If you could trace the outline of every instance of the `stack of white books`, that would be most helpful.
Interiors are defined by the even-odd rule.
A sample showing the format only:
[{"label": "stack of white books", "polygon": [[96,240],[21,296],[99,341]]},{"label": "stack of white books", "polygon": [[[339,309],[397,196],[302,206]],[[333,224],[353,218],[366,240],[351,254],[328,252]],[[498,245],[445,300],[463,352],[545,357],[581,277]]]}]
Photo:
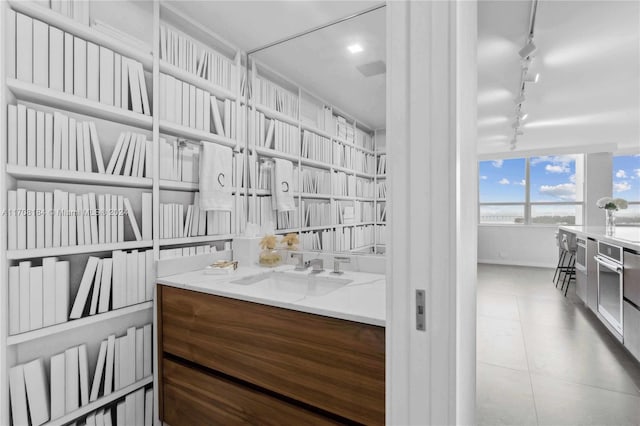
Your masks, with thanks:
[{"label": "stack of white books", "polygon": [[336,134],[337,137],[350,143],[354,143],[354,129],[352,124],[348,123],[346,119],[339,115],[334,115]]},{"label": "stack of white books", "polygon": [[7,24],[7,46],[15,46],[15,51],[8,51],[7,77],[70,94],[105,104],[147,115],[151,114],[145,74],[141,63],[116,53],[105,47],[92,43],[20,13],[8,9]]},{"label": "stack of white books", "polygon": [[160,249],[159,256],[160,260],[179,257],[183,257],[194,256],[204,254],[208,254],[217,252],[217,248],[215,245],[211,245],[205,244],[206,245],[201,245],[186,247],[182,247],[170,249]]},{"label": "stack of white books", "polygon": [[303,232],[299,234],[300,245],[302,250],[322,250],[322,246],[320,236],[320,234],[317,230],[312,232]]},{"label": "stack of white books", "polygon": [[256,146],[274,150],[293,155],[298,155],[300,152],[300,144],[299,131],[298,127],[275,119],[269,119],[262,113],[258,113],[258,119],[255,124],[256,124],[255,134],[257,139],[255,142]]},{"label": "stack of white books", "polygon": [[385,244],[386,240],[386,225],[377,225],[376,227],[375,225],[375,230],[376,240],[378,244]]},{"label": "stack of white books", "polygon": [[137,177],[152,177],[152,168],[153,144],[151,140],[148,140],[146,135],[129,132],[123,132],[119,136],[109,162],[106,168],[105,173],[110,174]]},{"label": "stack of white books", "polygon": [[356,128],[355,133],[355,145],[370,150],[374,150],[374,140],[372,136],[368,133],[362,130],[363,129]]},{"label": "stack of white books", "polygon": [[307,168],[302,169],[302,193],[327,194],[331,194],[331,175],[329,171],[319,170]]},{"label": "stack of white books", "polygon": [[32,266],[32,261],[22,261],[16,266],[9,266],[9,334],[13,335],[68,321],[69,311],[70,271],[69,261],[59,261],[56,257],[43,258],[41,266]]},{"label": "stack of white books", "polygon": [[356,193],[355,191],[357,197],[368,197],[373,198],[375,190],[374,181],[370,179],[362,178],[356,178],[355,181],[356,189]]},{"label": "stack of white books", "polygon": [[303,226],[306,227],[323,226],[331,224],[331,202],[326,202],[314,200],[302,200],[301,202],[302,210],[304,215],[303,220]]},{"label": "stack of white books", "polygon": [[160,165],[160,178],[169,180],[187,182],[197,183],[199,179],[200,151],[200,144],[190,143],[181,144],[175,139],[160,138],[159,143]]},{"label": "stack of white books", "polygon": [[316,134],[304,129],[303,134],[301,152],[301,156],[309,159],[323,162],[329,164],[331,163],[332,147],[331,139]]},{"label": "stack of white books", "polygon": [[378,174],[382,175],[386,174],[386,154],[382,154],[378,156],[377,173]]},{"label": "stack of white books", "polygon": [[387,188],[386,181],[379,181],[381,182],[377,182],[377,197],[381,199],[385,199],[386,197],[386,190]]},{"label": "stack of white books", "polygon": [[206,211],[199,208],[199,193],[194,193],[194,203],[187,206],[185,215],[184,205],[175,203],[164,203],[160,204],[159,218],[160,226],[160,239],[178,238],[211,235],[231,234],[231,212],[227,211]]},{"label": "stack of white books", "polygon": [[374,219],[374,202],[363,202],[357,201],[354,203],[355,213],[355,220],[357,223],[366,222],[372,222]]},{"label": "stack of white books", "polygon": [[376,217],[377,222],[385,222],[386,220],[386,203],[380,203],[375,207],[377,208]]},{"label": "stack of white books", "polygon": [[285,114],[296,119],[298,118],[298,95],[262,77],[257,76],[256,81],[256,88],[252,92],[257,98],[257,103]]}]

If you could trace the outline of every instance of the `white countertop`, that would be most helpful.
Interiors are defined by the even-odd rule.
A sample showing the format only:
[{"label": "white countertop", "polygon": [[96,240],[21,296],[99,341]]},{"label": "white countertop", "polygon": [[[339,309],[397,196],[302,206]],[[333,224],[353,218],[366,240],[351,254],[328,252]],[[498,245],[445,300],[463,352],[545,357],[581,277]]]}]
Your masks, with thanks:
[{"label": "white countertop", "polygon": [[580,226],[575,225],[571,226],[560,226],[559,229],[585,235],[601,241],[612,243],[635,251],[640,251],[640,227],[632,226],[617,226],[614,235],[610,236],[606,235],[605,227],[601,226]]},{"label": "white countertop", "polygon": [[[273,271],[285,272],[291,274],[308,275],[309,271],[297,272],[292,265],[284,265],[276,268],[242,267],[229,275],[207,275],[204,270],[182,273],[159,278],[156,282],[165,285],[215,295],[314,314],[378,326],[385,326],[386,310],[385,285],[385,275],[347,271],[338,278],[352,280],[352,282],[327,294],[319,296],[308,296],[282,291],[266,290],[257,286],[235,284],[231,282],[241,278]],[[330,278],[337,277],[325,271],[315,276]]]}]

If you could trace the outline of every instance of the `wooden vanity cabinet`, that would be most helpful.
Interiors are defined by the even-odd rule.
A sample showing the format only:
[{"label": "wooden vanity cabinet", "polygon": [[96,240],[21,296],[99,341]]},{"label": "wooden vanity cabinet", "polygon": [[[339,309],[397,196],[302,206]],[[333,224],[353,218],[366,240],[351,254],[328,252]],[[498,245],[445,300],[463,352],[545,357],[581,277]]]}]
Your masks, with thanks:
[{"label": "wooden vanity cabinet", "polygon": [[265,423],[265,416],[274,419],[274,424],[328,424],[343,423],[384,424],[385,390],[385,329],[380,327],[165,286],[159,286],[158,296],[159,357],[161,418],[173,426],[198,424]]}]

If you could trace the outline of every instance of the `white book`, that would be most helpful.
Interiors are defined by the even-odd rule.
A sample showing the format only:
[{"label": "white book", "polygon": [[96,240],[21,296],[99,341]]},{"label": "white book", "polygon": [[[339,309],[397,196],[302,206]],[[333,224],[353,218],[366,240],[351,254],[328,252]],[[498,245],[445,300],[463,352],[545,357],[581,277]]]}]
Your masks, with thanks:
[{"label": "white book", "polygon": [[87,91],[87,97],[89,100],[100,101],[100,83],[99,79],[100,69],[100,57],[99,46],[91,42],[87,42],[87,57],[86,61],[87,67],[86,71]]},{"label": "white book", "polygon": [[88,298],[99,261],[97,257],[89,256],[79,287],[69,318],[74,319],[81,318]]},{"label": "white book", "polygon": [[210,98],[211,109],[211,113],[213,117],[213,121],[215,133],[221,136],[225,136],[225,131],[223,126],[217,99],[213,94]]},{"label": "white book", "polygon": [[7,78],[11,79],[16,78],[16,12],[11,9],[7,9],[6,24],[4,36],[6,41],[6,50],[5,54]]},{"label": "white book", "polygon": [[122,424],[131,425],[136,425],[136,404],[135,393],[130,393],[125,398],[125,422]]},{"label": "white book", "polygon": [[147,142],[146,138],[144,135],[140,135],[142,136],[140,146],[140,153],[138,163],[137,172],[136,176],[140,178],[144,177],[144,171],[146,154]]},{"label": "white book", "polygon": [[16,18],[16,79],[29,83],[33,83],[33,30],[32,19],[25,15],[17,13]]},{"label": "white book", "polygon": [[130,102],[129,91],[129,80],[128,65],[129,59],[123,56],[121,58],[121,107],[128,110]]},{"label": "white book", "polygon": [[45,87],[49,87],[49,26],[45,23],[37,20],[33,20],[33,83],[39,86]]},{"label": "white book", "polygon": [[195,111],[190,111],[191,114],[195,114],[195,122],[196,120],[195,128],[198,130],[204,130],[203,107],[204,93],[202,89],[196,88],[196,94]]},{"label": "white book", "polygon": [[29,108],[27,110],[27,166],[32,167],[36,167],[37,163],[37,154],[36,152],[37,138],[36,129],[37,131],[36,114],[36,110]]},{"label": "white book", "polygon": [[128,218],[129,218],[129,222],[134,233],[135,237],[137,241],[142,241],[142,238],[132,206],[128,198],[124,198],[124,204]]},{"label": "white book", "polygon": [[55,310],[56,290],[56,264],[57,258],[51,257],[42,259],[42,271],[43,283],[42,287],[43,301],[43,317],[42,319],[44,328],[45,327],[56,324]]},{"label": "white book", "polygon": [[95,426],[104,426],[104,415],[103,411],[99,410],[95,412]]},{"label": "white book", "polygon": [[53,207],[53,247],[61,247],[61,223],[62,219],[61,202],[61,195],[62,191],[58,190],[54,190]]},{"label": "white book", "polygon": [[48,27],[49,35],[49,49],[48,53],[49,57],[49,88],[56,90],[63,92],[64,88],[64,32],[54,27]]},{"label": "white book", "polygon": [[19,334],[20,330],[20,270],[19,266],[10,266],[9,271],[9,335]]},{"label": "white book", "polygon": [[132,163],[130,176],[134,177],[138,177],[138,170],[139,166],[142,147],[145,141],[145,136],[142,134],[138,134],[137,140],[133,156],[133,161]]},{"label": "white book", "polygon": [[79,354],[78,347],[73,347],[65,350],[65,411],[67,414],[79,409]]},{"label": "white book", "polygon": [[74,45],[74,36],[68,33],[64,33],[64,92],[70,94],[74,94],[74,66],[75,62]]},{"label": "white book", "polygon": [[135,336],[135,381],[141,380],[144,376],[144,332],[143,328],[137,328]]},{"label": "white book", "polygon": [[105,197],[105,205],[103,215],[104,215],[105,235],[105,243],[112,243],[111,236],[111,231],[112,215],[113,215],[111,203],[112,196],[108,194]]},{"label": "white book", "polygon": [[[174,120],[177,124],[188,125],[188,114],[189,96],[188,87],[187,83],[177,80],[174,80],[173,91],[174,97],[176,104],[173,106],[174,110]],[[187,109],[186,114],[185,113],[185,108]]]},{"label": "white book", "polygon": [[107,342],[107,354],[105,364],[105,373],[104,386],[103,393],[105,396],[111,394],[113,389],[114,367],[115,335],[109,335]]},{"label": "white book", "polygon": [[146,193],[142,193],[142,219],[142,240],[149,241],[153,239],[152,230],[153,219],[152,212],[153,201],[152,197],[152,193],[148,193],[144,192]]},{"label": "white book", "polygon": [[81,344],[78,348],[79,373],[80,387],[80,405],[83,406],[87,405],[89,402],[89,368],[88,361],[87,348],[86,344]]},{"label": "white book", "polygon": [[100,102],[109,105],[114,105],[114,52],[107,48],[100,46],[100,62],[99,85]]},{"label": "white book", "polygon": [[18,107],[15,105],[7,105],[8,112],[7,125],[8,130],[7,137],[7,142],[8,146],[7,151],[7,164],[18,164]]},{"label": "white book", "polygon": [[84,216],[85,208],[82,194],[76,195],[76,215],[75,219],[76,223],[76,229],[77,245],[85,245],[85,237],[84,220]]},{"label": "white book", "polygon": [[138,73],[135,61],[127,60],[128,77],[130,89],[130,98],[132,109],[134,112],[142,114],[143,112],[140,84]]},{"label": "white book", "polygon": [[60,202],[59,206],[61,218],[60,223],[60,239],[61,246],[66,247],[69,245],[69,222],[68,209],[69,205],[68,203],[69,193],[65,191],[59,191],[60,198]]},{"label": "white book", "polygon": [[135,141],[135,135],[130,132],[126,132],[123,139],[123,143],[119,151],[119,153],[113,172],[114,175],[118,175],[120,174],[125,161],[126,155],[127,157],[128,149],[130,144]]},{"label": "white book", "polygon": [[112,309],[117,309],[123,307],[126,303],[126,297],[123,296],[126,285],[126,254],[122,251],[118,250],[112,252]]},{"label": "white book", "polygon": [[224,137],[225,135],[228,139],[232,137],[231,132],[232,134],[231,121],[231,103],[229,99],[225,99],[224,102],[224,126],[225,132]]},{"label": "white book", "polygon": [[124,213],[125,211],[124,198],[122,195],[118,195],[117,202],[117,208],[118,212],[117,221],[117,230],[118,228],[117,241],[120,242],[124,242]]},{"label": "white book", "polygon": [[31,423],[33,426],[40,425],[48,421],[50,417],[49,404],[49,395],[47,391],[47,383],[45,371],[42,358],[39,358],[23,365],[24,377],[28,403]]},{"label": "white book", "polygon": [[123,131],[119,136],[116,143],[115,147],[113,151],[107,167],[105,173],[109,174],[113,174],[118,157],[124,141],[125,134]]},{"label": "white book", "polygon": [[191,224],[193,213],[193,205],[189,205],[187,209],[187,212],[184,225],[183,233],[186,237],[191,236]]},{"label": "white book", "polygon": [[9,250],[13,250],[17,249],[18,241],[18,231],[17,227],[18,215],[19,213],[17,209],[17,191],[13,190],[9,190],[7,203],[8,209],[7,213],[8,217],[8,242],[7,247]]},{"label": "white book", "polygon": [[30,305],[29,309],[30,315],[30,329],[33,330],[38,329],[43,327],[43,309],[44,305],[43,296],[43,283],[42,266],[30,267],[29,291]]},{"label": "white book", "polygon": [[140,251],[138,254],[138,266],[137,289],[137,301],[138,303],[142,302],[146,300],[146,255],[144,251]]},{"label": "white book", "polygon": [[86,161],[85,159],[85,155],[90,155],[90,153],[85,154],[85,146],[84,139],[83,122],[76,122],[76,163],[77,171],[85,172],[85,165]]},{"label": "white book", "polygon": [[174,77],[167,75],[165,75],[166,81],[166,96],[159,99],[164,103],[166,108],[165,114],[165,118],[167,121],[176,123],[180,124],[181,122],[176,119],[176,111],[179,107],[181,111],[182,96],[176,98],[176,86],[180,84],[180,91],[181,89],[181,82],[176,81]]},{"label": "white book", "polygon": [[96,197],[95,193],[89,193],[88,198],[90,214],[90,222],[91,238],[92,244],[99,244],[98,225],[98,221],[96,205]]},{"label": "white book", "polygon": [[136,355],[136,327],[131,327],[127,329],[127,334],[125,338],[127,342],[126,349],[127,349],[126,356],[126,373],[127,385],[133,384],[135,382],[136,372],[135,374],[136,363],[135,359]]},{"label": "white book", "polygon": [[36,193],[33,191],[27,191],[26,207],[27,217],[27,226],[26,224],[27,233],[26,237],[27,241],[27,249],[36,249],[36,218],[35,214],[36,204]]},{"label": "white book", "polygon": [[172,143],[163,138],[159,138],[159,175],[160,179],[173,179],[172,175],[173,153]]},{"label": "white book", "polygon": [[105,168],[99,140],[98,135],[95,124],[96,123],[92,121],[88,123],[90,135],[95,157],[99,173],[105,173]]},{"label": "white book", "polygon": [[126,255],[126,269],[127,273],[126,282],[126,305],[132,305],[138,303],[138,282],[137,284],[138,276],[138,250],[134,250]]},{"label": "white book", "polygon": [[103,374],[105,370],[105,366],[107,350],[108,342],[107,340],[103,340],[100,345],[98,356],[90,393],[89,400],[91,402],[96,401],[99,395],[100,386],[102,383]]},{"label": "white book", "polygon": [[90,127],[88,122],[83,122],[82,125],[83,138],[84,148],[84,158],[85,162],[84,169],[85,172],[92,172],[91,145]]},{"label": "white book", "polygon": [[44,218],[45,234],[45,248],[53,247],[53,193],[49,192],[45,192],[45,214]]},{"label": "white book", "polygon": [[145,405],[144,412],[145,410],[144,421],[144,426],[153,426],[153,390],[148,388],[145,392]]},{"label": "white book", "polygon": [[62,127],[63,115],[57,111],[54,112],[53,133],[53,156],[52,165],[54,169],[61,169],[62,136]]},{"label": "white book", "polygon": [[112,411],[112,407],[111,407],[104,410],[104,426],[113,426]]},{"label": "white book", "polygon": [[17,201],[17,249],[26,249],[27,247],[27,202],[27,193],[26,189],[18,188],[16,197]]},{"label": "white book", "polygon": [[29,425],[28,409],[27,404],[27,398],[23,365],[17,365],[9,369],[9,385],[11,409],[13,421],[13,425]]},{"label": "white book", "polygon": [[145,78],[144,70],[142,64],[138,62],[132,62],[136,66],[139,82],[141,99],[142,101],[142,108],[145,115],[151,115],[150,105],[149,104],[149,100]]},{"label": "white book", "polygon": [[36,242],[36,248],[45,248],[45,219],[44,215],[45,211],[45,196],[44,192],[36,192],[36,201],[35,210],[36,214],[35,218],[36,224],[35,234]]},{"label": "white book", "polygon": [[[74,36],[73,51],[73,93],[78,96],[83,97],[87,97],[87,42],[84,40]],[[66,64],[65,62],[65,72],[67,72]]]},{"label": "white book", "polygon": [[[16,160],[16,164],[23,166],[27,166],[27,110],[26,106],[22,104],[17,104],[17,138],[16,155],[15,153]],[[13,156],[13,153],[8,153]]]},{"label": "white book", "polygon": [[78,197],[73,193],[68,193],[68,212],[69,210],[68,219],[68,242],[69,246],[73,246],[77,245],[77,201]]},{"label": "white book", "polygon": [[[106,223],[105,225],[106,217],[104,213],[105,211],[105,194],[97,194],[98,208],[98,212],[97,216],[98,224],[98,242],[103,245],[106,241],[105,233],[106,231]],[[109,195],[106,196],[110,197]]]},{"label": "white book", "polygon": [[123,401],[116,404],[116,425],[123,425],[127,424],[126,421],[126,405],[125,401]]},{"label": "white book", "polygon": [[111,242],[113,243],[118,242],[118,218],[120,215],[119,211],[116,211],[118,207],[118,199],[116,195],[111,195],[111,208],[114,212],[111,216]]},{"label": "white book", "polygon": [[60,155],[61,161],[61,170],[69,170],[69,121],[68,116],[62,114],[60,115],[61,121],[60,133],[61,135]]},{"label": "white book", "polygon": [[102,278],[103,259],[99,259],[96,269],[95,275],[93,279],[93,285],[91,301],[89,311],[90,316],[94,315],[97,313],[101,282]]},{"label": "white book", "polygon": [[102,272],[100,288],[100,292],[98,312],[103,313],[109,311],[109,306],[111,294],[112,282],[112,276],[113,260],[110,258],[105,258],[102,262]]},{"label": "white book", "polygon": [[159,78],[159,93],[161,101],[159,103],[159,116],[160,120],[166,120],[167,116],[167,95],[168,97],[167,88],[167,77],[164,73],[160,73]]},{"label": "white book", "polygon": [[[196,92],[196,88],[195,86],[184,83],[188,88],[189,93],[188,98],[188,108],[186,109],[189,119],[186,125],[192,128],[196,128],[196,101],[197,97]],[[183,103],[183,113],[184,115],[186,106]],[[185,90],[185,86],[183,86],[183,91]]]},{"label": "white book", "polygon": [[135,425],[144,425],[144,421],[145,397],[145,389],[141,388],[134,392],[135,410]]},{"label": "white book", "polygon": [[123,174],[125,176],[131,176],[131,172],[134,158],[135,154],[139,141],[139,134],[132,134],[127,153],[126,160],[124,167]]},{"label": "white book", "polygon": [[124,383],[126,383],[126,340],[126,336],[116,338],[115,346],[114,373],[114,390],[119,390],[126,386]]},{"label": "white book", "polygon": [[69,135],[68,150],[68,169],[72,171],[78,171],[77,162],[77,123],[75,119],[71,118],[69,120],[69,127],[68,131]]},{"label": "white book", "polygon": [[147,178],[153,178],[153,140],[146,140],[145,143],[146,147],[145,152],[145,172],[144,176]]},{"label": "white book", "polygon": [[85,426],[97,426],[96,423],[96,414],[97,413],[93,412],[89,414],[88,414],[85,420]]},{"label": "white book", "polygon": [[66,408],[65,405],[65,381],[66,377],[65,370],[65,354],[63,353],[51,356],[50,363],[50,375],[51,419],[54,420],[64,416]]},{"label": "white book", "polygon": [[56,324],[66,322],[68,321],[69,317],[70,277],[70,265],[69,261],[59,261],[55,263],[55,320]]},{"label": "white book", "polygon": [[208,92],[204,92],[203,95],[202,109],[203,119],[203,127],[205,132],[211,133],[211,104],[210,100],[211,96]]},{"label": "white book", "polygon": [[41,168],[45,168],[45,113],[42,111],[36,111],[36,167]]},{"label": "white book", "polygon": [[30,275],[31,261],[23,261],[19,263],[19,271],[20,287],[19,292],[20,304],[19,311],[20,317],[19,321],[20,329],[20,333],[22,333],[30,330]]},{"label": "white book", "polygon": [[155,262],[153,252],[153,250],[147,250],[145,253],[146,258],[145,262],[145,266],[146,272],[145,271],[146,292],[146,296],[144,300],[153,300],[155,284],[156,275],[155,270]]},{"label": "white book", "polygon": [[122,58],[120,54],[114,53],[114,65],[113,69],[114,85],[113,89],[114,93],[114,100],[113,105],[117,107],[122,107],[122,71],[121,73],[122,65]]},{"label": "white book", "polygon": [[152,373],[152,363],[153,355],[152,340],[153,340],[151,324],[147,324],[142,327],[143,333],[143,366],[142,377],[149,377]]}]

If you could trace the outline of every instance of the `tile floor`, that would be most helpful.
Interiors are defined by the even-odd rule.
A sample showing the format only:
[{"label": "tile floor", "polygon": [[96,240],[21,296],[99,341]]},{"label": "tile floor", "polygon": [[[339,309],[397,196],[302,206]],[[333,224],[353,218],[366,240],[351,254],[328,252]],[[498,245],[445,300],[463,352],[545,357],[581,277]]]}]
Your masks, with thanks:
[{"label": "tile floor", "polygon": [[566,299],[551,281],[554,273],[552,269],[487,265],[478,265],[477,346],[477,423],[481,425],[640,425],[640,363],[634,360],[575,295],[573,282]]}]

